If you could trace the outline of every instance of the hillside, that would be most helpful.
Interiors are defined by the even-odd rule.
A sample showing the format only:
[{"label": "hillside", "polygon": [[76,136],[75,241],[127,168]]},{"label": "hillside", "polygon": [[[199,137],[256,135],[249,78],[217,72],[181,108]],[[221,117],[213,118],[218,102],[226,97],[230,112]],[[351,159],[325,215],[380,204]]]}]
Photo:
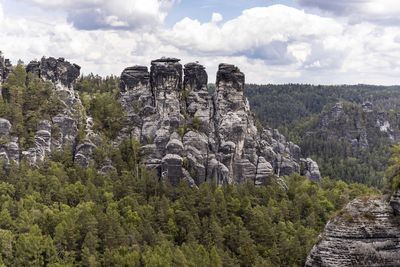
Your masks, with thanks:
[{"label": "hillside", "polygon": [[364,85],[346,86],[318,86],[289,84],[287,85],[268,85],[262,86],[248,85],[245,92],[255,113],[262,123],[276,127],[292,141],[298,143],[303,153],[311,156],[318,162],[322,175],[349,181],[359,182],[379,187],[384,185],[384,173],[389,155],[390,146],[399,141],[399,134],[400,88],[396,86],[389,87]]},{"label": "hillside", "polygon": [[[0,124],[2,169],[0,167],[0,264],[7,266],[275,266],[289,265],[301,266],[323,226],[334,213],[357,196],[378,193],[362,185],[342,183],[320,178],[317,164],[310,159],[301,159],[299,147],[285,139],[278,131],[257,126],[243,95],[244,75],[233,65],[221,65],[217,78],[216,90],[209,96],[204,68],[197,64],[186,65],[184,69],[185,77],[180,76],[181,66],[176,59],[164,59],[153,61],[150,74],[145,67],[129,67],[123,71],[121,77],[80,76],[80,67],[63,59],[43,58],[42,60],[13,66],[1,58],[2,96],[0,103]],[[217,159],[218,169],[207,168]]]}]

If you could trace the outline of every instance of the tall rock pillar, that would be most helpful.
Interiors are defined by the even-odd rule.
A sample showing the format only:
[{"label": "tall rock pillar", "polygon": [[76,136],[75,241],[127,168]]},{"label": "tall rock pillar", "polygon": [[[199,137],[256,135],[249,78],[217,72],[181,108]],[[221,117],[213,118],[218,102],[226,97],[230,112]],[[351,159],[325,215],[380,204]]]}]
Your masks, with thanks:
[{"label": "tall rock pillar", "polygon": [[175,185],[178,184],[183,177],[183,159],[180,154],[182,145],[178,134],[178,130],[184,120],[180,110],[181,95],[182,87],[182,66],[179,59],[171,58],[161,58],[151,62],[150,82],[159,124],[155,134],[154,143],[158,155],[162,157],[161,166],[162,178],[170,182]]}]

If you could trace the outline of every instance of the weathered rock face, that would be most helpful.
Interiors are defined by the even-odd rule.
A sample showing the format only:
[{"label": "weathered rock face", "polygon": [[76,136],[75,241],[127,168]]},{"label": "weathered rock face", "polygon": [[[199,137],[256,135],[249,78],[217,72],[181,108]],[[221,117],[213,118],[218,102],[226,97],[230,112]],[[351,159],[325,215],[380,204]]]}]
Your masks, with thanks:
[{"label": "weathered rock face", "polygon": [[390,200],[390,204],[392,208],[395,215],[400,215],[400,189],[398,189],[392,196]]},{"label": "weathered rock face", "polygon": [[[161,177],[176,185],[183,179],[196,184],[211,180],[217,183],[237,183],[248,181],[260,184],[269,180],[273,174],[281,176],[300,171],[300,148],[283,137],[277,130],[257,129],[247,100],[243,94],[245,78],[243,73],[233,65],[221,64],[218,71],[216,89],[213,94],[209,94],[207,85],[208,77],[204,67],[196,63],[186,64],[183,69],[184,77],[182,77],[182,66],[177,59],[164,58],[152,61],[150,74],[146,67],[136,66],[125,69],[121,75],[121,91],[119,100],[126,112],[125,126],[116,143],[127,137],[138,139],[142,146],[141,150],[143,163],[149,167],[156,169]],[[304,174],[315,180],[320,180],[318,165],[308,158],[304,165]]]},{"label": "weathered rock face", "polygon": [[0,52],[0,86],[3,83],[6,77],[4,76],[6,76],[5,69],[5,62],[4,58]]},{"label": "weathered rock face", "polygon": [[318,164],[316,162],[309,158],[305,159],[301,159],[302,169],[302,170],[301,174],[307,177],[311,180],[316,181],[320,180],[321,176]]},{"label": "weathered rock face", "polygon": [[6,79],[8,75],[11,70],[11,64],[10,60],[4,58],[1,51],[0,52],[0,86]]},{"label": "weathered rock face", "polygon": [[386,138],[388,143],[400,141],[400,131],[397,126],[398,115],[393,116],[387,111],[382,111],[382,107],[373,104],[372,102],[367,101],[361,104],[346,102],[338,102],[333,107],[325,111],[320,117],[318,132],[311,133],[320,136],[324,136],[326,140],[336,140],[348,144],[349,152],[352,156],[357,157],[365,150],[373,148],[378,138]]},{"label": "weathered rock face", "polygon": [[67,61],[63,58],[56,59],[52,57],[48,58],[43,57],[40,62],[35,61],[30,62],[27,66],[27,72],[35,74],[42,78],[42,79],[51,81],[54,83],[60,83],[64,86],[71,88],[71,87],[80,74],[80,66],[71,63]]},{"label": "weathered rock face", "polygon": [[[0,146],[1,157],[8,163],[12,161],[17,163],[21,160],[25,160],[34,165],[39,162],[44,160],[51,152],[68,148],[73,151],[76,162],[83,166],[88,166],[95,148],[95,143],[98,136],[91,129],[91,118],[87,117],[78,95],[73,89],[75,81],[80,76],[80,68],[78,65],[69,63],[62,58],[57,59],[53,58],[42,58],[40,62],[36,61],[31,62],[26,66],[26,71],[46,81],[50,82],[54,85],[54,89],[53,93],[58,97],[63,107],[60,113],[48,120],[42,120],[38,123],[34,146],[24,151],[20,151],[18,144],[18,138],[12,136],[11,133],[12,126],[10,122],[4,119],[0,119],[0,136],[5,144]],[[79,128],[84,129],[85,135],[83,139],[80,143],[76,142],[78,136]],[[0,66],[2,61],[0,59]]]},{"label": "weathered rock face", "polygon": [[0,147],[0,158],[2,162],[8,164],[12,162],[18,162],[20,158],[19,152],[18,138],[17,138],[10,136],[11,129],[12,125],[11,124],[8,120],[1,118],[0,119],[0,138],[1,142]]},{"label": "weathered rock face", "polygon": [[400,217],[395,215],[392,208],[387,201],[380,197],[371,198],[357,199],[348,204],[341,214],[332,220],[326,225],[325,229],[318,242],[311,251],[307,259],[306,266],[316,266],[320,267],[335,266],[339,267],[350,266],[380,266],[384,267],[391,266],[400,266]]},{"label": "weathered rock face", "polygon": [[[156,170],[160,177],[176,185],[183,179],[194,185],[211,180],[219,184],[249,181],[259,184],[267,182],[273,175],[284,176],[301,170],[300,163],[304,174],[315,180],[319,179],[318,165],[310,159],[300,159],[300,148],[287,140],[277,130],[265,129],[257,129],[247,100],[243,94],[245,78],[243,73],[233,65],[221,64],[218,71],[216,89],[211,95],[208,91],[208,78],[204,67],[196,63],[185,64],[184,69],[177,58],[162,58],[151,62],[150,73],[147,67],[137,66],[126,68],[121,75],[119,100],[125,112],[123,128],[113,143],[117,145],[126,139],[135,139],[140,142],[142,163],[152,169]],[[72,149],[75,162],[83,166],[88,166],[99,141],[98,135],[92,131],[92,119],[87,116],[77,93],[73,90],[75,81],[79,77],[80,67],[61,58],[43,58],[39,61],[32,61],[26,67],[27,72],[53,84],[55,94],[63,105],[62,111],[48,120],[40,120],[35,137],[35,146],[20,152],[17,139],[11,135],[12,125],[6,120],[0,120],[0,135],[2,142],[0,149],[1,157],[8,162],[24,159],[33,164],[44,160],[51,152],[68,148]],[[112,162],[106,161],[101,171],[112,170]]]}]

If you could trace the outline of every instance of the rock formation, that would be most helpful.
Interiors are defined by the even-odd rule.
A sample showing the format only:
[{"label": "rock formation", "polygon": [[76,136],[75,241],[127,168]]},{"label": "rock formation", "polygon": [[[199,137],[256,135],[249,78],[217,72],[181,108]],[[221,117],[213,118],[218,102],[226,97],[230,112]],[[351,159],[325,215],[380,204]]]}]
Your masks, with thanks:
[{"label": "rock formation", "polygon": [[314,266],[322,267],[335,266],[339,267],[352,266],[357,266],[361,267],[366,266],[380,266],[384,267],[391,266],[400,266],[400,217],[396,216],[399,207],[398,200],[398,192],[397,197],[393,198],[390,205],[386,200],[381,197],[357,199],[348,204],[344,210],[335,218],[328,222],[323,233],[320,237],[318,242],[311,251],[307,259],[305,266],[313,267]]},{"label": "rock formation", "polygon": [[[322,113],[320,117],[319,127],[318,131],[311,133],[317,136],[323,135],[326,140],[338,140],[349,145],[351,156],[358,157],[364,151],[371,148],[371,143],[376,142],[377,136],[386,139],[388,143],[396,142],[400,140],[400,130],[397,126],[397,116],[390,115],[388,111],[385,111],[380,107],[369,101],[366,101],[362,104],[347,102],[338,102],[331,108]],[[395,110],[391,107],[389,108]]]},{"label": "rock formation", "polygon": [[[91,131],[91,118],[87,116],[77,93],[73,88],[74,84],[80,73],[80,68],[78,65],[69,63],[62,58],[57,59],[51,58],[42,58],[41,61],[32,61],[26,66],[26,71],[43,80],[51,83],[54,89],[53,93],[57,96],[61,103],[62,107],[61,112],[49,120],[41,120],[38,124],[35,136],[35,146],[23,151],[18,146],[18,138],[10,135],[11,123],[5,119],[1,119],[0,124],[0,137],[5,140],[4,145],[1,145],[0,151],[2,159],[8,163],[12,161],[17,163],[21,160],[26,160],[33,165],[42,160],[53,151],[62,150],[67,147],[74,152],[75,161],[82,166],[88,166],[93,152],[96,147],[94,143],[97,137],[97,135]],[[83,129],[85,134],[83,140],[77,143],[79,129]]]},{"label": "rock formation", "polygon": [[8,75],[8,74],[11,70],[11,63],[9,59],[5,59],[3,56],[1,50],[0,53],[0,85],[4,82]]},{"label": "rock formation", "polygon": [[[288,141],[278,131],[255,126],[255,118],[243,93],[245,80],[244,74],[235,66],[221,63],[218,70],[216,88],[211,95],[208,90],[208,78],[204,67],[196,63],[185,64],[184,69],[177,58],[162,58],[151,62],[150,73],[147,67],[137,66],[126,68],[121,75],[119,100],[125,112],[123,128],[113,143],[116,147],[125,139],[134,139],[139,140],[142,163],[157,172],[160,177],[176,185],[183,179],[194,185],[209,181],[219,183],[238,183],[249,181],[259,184],[265,183],[272,175],[281,176],[288,175],[294,172],[300,172],[314,180],[320,180],[318,165],[310,159],[300,159],[300,147]],[[52,152],[68,148],[72,150],[75,162],[83,166],[89,165],[99,140],[98,135],[92,131],[92,118],[87,116],[78,95],[74,90],[74,84],[80,73],[80,67],[61,58],[57,59],[52,57],[30,62],[26,68],[27,72],[53,85],[53,92],[61,102],[63,107],[60,113],[48,120],[41,120],[37,127],[34,146],[24,151],[18,147],[18,139],[10,134],[12,126],[8,120],[0,119],[0,137],[4,139],[0,148],[0,155],[6,162],[27,160],[31,165],[41,161]],[[0,65],[3,75],[9,69],[2,59]],[[104,171],[113,168],[108,160]],[[78,136],[83,132],[85,136]]]},{"label": "rock formation", "polygon": [[128,137],[138,139],[142,146],[142,160],[145,165],[156,170],[162,178],[176,185],[182,179],[197,184],[207,181],[214,181],[219,184],[226,183],[240,183],[246,181],[251,181],[257,184],[265,183],[273,174],[281,176],[300,171],[314,180],[320,180],[318,165],[310,159],[300,159],[300,148],[287,140],[276,130],[256,128],[254,115],[250,111],[249,104],[243,93],[245,80],[244,74],[235,66],[221,63],[218,70],[215,91],[210,95],[207,85],[208,78],[204,67],[196,63],[185,64],[184,70],[178,60],[170,57],[152,61],[150,73],[146,67],[138,66],[126,68],[121,75],[121,92],[118,99],[126,112],[124,127],[116,143]]}]

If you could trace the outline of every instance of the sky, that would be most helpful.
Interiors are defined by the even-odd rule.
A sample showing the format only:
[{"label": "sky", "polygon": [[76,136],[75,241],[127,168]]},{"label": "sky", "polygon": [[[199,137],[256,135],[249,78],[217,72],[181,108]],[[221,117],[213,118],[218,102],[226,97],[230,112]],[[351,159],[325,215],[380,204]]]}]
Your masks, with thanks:
[{"label": "sky", "polygon": [[219,63],[229,63],[237,65],[245,74],[247,83],[368,84],[393,85],[400,84],[400,0],[182,0],[0,0],[0,50],[15,63],[20,59],[25,62],[45,56],[62,57],[81,66],[84,74],[119,75],[125,67],[136,65],[150,65],[150,61],[164,56],[180,58],[182,64],[197,61],[206,66],[210,82],[215,81],[215,76]]}]

